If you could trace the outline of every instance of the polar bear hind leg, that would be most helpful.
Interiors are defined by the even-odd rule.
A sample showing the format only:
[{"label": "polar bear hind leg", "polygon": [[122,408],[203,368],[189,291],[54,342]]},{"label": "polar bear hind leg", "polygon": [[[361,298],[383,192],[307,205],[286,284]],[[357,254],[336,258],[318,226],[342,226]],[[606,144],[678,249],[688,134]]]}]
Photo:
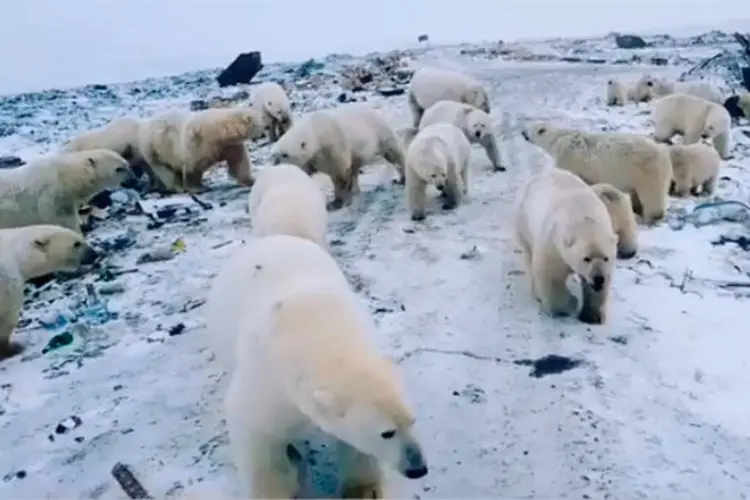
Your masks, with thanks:
[{"label": "polar bear hind leg", "polygon": [[494,134],[490,133],[481,139],[479,143],[485,151],[492,164],[493,168],[497,171],[506,171],[506,167],[501,164],[500,153],[497,144],[497,140]]},{"label": "polar bear hind leg", "polygon": [[413,116],[413,128],[417,131],[419,128],[420,122],[424,111],[418,103],[412,92],[409,92],[407,100]]},{"label": "polar bear hind leg", "polygon": [[250,160],[245,147],[243,143],[229,145],[224,147],[221,154],[222,159],[226,161],[229,175],[241,185],[250,186],[253,184],[254,180],[252,176],[252,170]]},{"label": "polar bear hind leg", "polygon": [[401,143],[395,133],[391,133],[386,139],[381,146],[384,159],[393,165],[398,174],[397,184],[405,184],[405,157],[404,150]]},{"label": "polar bear hind leg", "polygon": [[726,160],[730,159],[729,150],[729,132],[725,132],[718,135],[713,138],[713,145],[722,160]]}]

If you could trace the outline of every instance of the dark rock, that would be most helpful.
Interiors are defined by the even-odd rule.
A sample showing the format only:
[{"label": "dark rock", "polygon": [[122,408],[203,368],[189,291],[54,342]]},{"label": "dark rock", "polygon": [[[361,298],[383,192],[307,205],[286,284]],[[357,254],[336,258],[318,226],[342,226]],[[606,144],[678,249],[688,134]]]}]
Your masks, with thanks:
[{"label": "dark rock", "polygon": [[738,104],[739,100],[739,96],[737,94],[726,99],[724,103],[725,108],[733,119],[736,119],[745,117],[742,108],[740,108]]},{"label": "dark rock", "polygon": [[401,87],[388,87],[386,88],[381,88],[377,89],[378,93],[386,97],[401,95],[405,93],[405,88]]},{"label": "dark rock", "polygon": [[230,65],[219,74],[217,81],[220,87],[224,87],[249,83],[252,79],[263,67],[261,54],[258,50],[253,52],[243,53],[239,55]]},{"label": "dark rock", "polygon": [[747,91],[750,91],[750,67],[744,67],[741,69],[742,81],[744,86]]},{"label": "dark rock", "polygon": [[623,49],[635,49],[644,48],[648,45],[643,38],[636,35],[617,35],[615,38],[615,42],[617,47]]},{"label": "dark rock", "polygon": [[190,102],[190,110],[192,111],[196,111],[205,110],[209,108],[209,105],[207,101],[203,99],[195,99]]},{"label": "dark rock", "polygon": [[668,63],[668,59],[661,57],[652,57],[651,59],[651,63],[657,66],[666,66]]},{"label": "dark rock", "polygon": [[309,59],[297,68],[295,72],[296,77],[301,78],[305,78],[309,76],[316,70],[320,70],[325,66],[324,63],[319,62],[314,59]]},{"label": "dark rock", "polygon": [[585,60],[587,61],[585,62],[592,64],[603,64],[607,63],[607,60],[606,59],[598,58],[589,58]]},{"label": "dark rock", "polygon": [[337,98],[338,103],[342,103],[357,102],[357,99],[345,92],[342,92]]},{"label": "dark rock", "polygon": [[568,62],[580,62],[583,60],[579,57],[573,57],[567,56],[561,58],[561,61]]},{"label": "dark rock", "polygon": [[420,42],[425,42],[429,41],[429,36],[426,34],[420,34],[417,39],[419,43]]},{"label": "dark rock", "polygon": [[15,168],[24,165],[25,161],[18,157],[14,156],[2,156],[0,159],[0,169],[4,169]]}]

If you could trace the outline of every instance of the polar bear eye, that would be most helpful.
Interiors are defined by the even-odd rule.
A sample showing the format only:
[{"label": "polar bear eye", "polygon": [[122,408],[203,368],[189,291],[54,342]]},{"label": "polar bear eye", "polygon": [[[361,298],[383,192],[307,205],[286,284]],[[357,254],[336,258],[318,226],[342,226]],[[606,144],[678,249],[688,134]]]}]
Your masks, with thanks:
[{"label": "polar bear eye", "polygon": [[651,81],[647,81],[646,84],[648,87],[652,87],[653,86],[653,82]]},{"label": "polar bear eye", "polygon": [[603,259],[604,262],[609,262],[609,258],[605,256]]},{"label": "polar bear eye", "polygon": [[389,430],[381,433],[381,437],[386,440],[390,439],[394,437],[396,433],[396,430]]},{"label": "polar bear eye", "polygon": [[586,263],[590,263],[592,259],[589,257],[584,257],[583,261]]},{"label": "polar bear eye", "polygon": [[80,248],[82,245],[83,244],[79,241],[75,241],[73,245],[73,248],[76,249]]},{"label": "polar bear eye", "polygon": [[546,132],[546,128],[542,127],[543,128],[538,129],[538,134],[541,135],[545,133]]}]

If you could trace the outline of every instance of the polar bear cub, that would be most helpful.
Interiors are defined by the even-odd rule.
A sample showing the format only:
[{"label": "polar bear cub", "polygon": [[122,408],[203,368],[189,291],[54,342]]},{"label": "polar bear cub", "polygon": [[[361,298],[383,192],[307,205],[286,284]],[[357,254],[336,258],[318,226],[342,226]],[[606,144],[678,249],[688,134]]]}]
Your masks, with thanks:
[{"label": "polar bear cub", "polygon": [[618,237],[617,250],[617,257],[623,259],[630,259],[636,255],[638,247],[638,228],[634,213],[632,209],[632,203],[629,194],[621,191],[610,184],[606,183],[599,183],[591,186],[592,190],[598,195],[605,205],[610,215],[613,229]]},{"label": "polar bear cub", "polygon": [[527,272],[530,277],[532,294],[550,315],[573,315],[578,308],[578,300],[568,289],[566,280],[572,273],[580,278],[583,291],[583,298],[578,317],[580,321],[591,324],[605,324],[614,262],[617,251],[617,237],[613,231],[610,216],[605,205],[597,194],[577,176],[569,172],[553,168],[534,175],[520,191],[517,199],[516,236],[522,251]]},{"label": "polar bear cub", "polygon": [[22,350],[21,346],[10,341],[11,336],[17,325],[23,304],[24,283],[30,279],[61,271],[74,271],[82,265],[92,264],[98,255],[86,242],[80,234],[65,228],[53,225],[30,225],[24,227],[0,230],[0,360],[18,353]]},{"label": "polar bear cub", "polygon": [[202,177],[204,173],[221,162],[226,162],[229,175],[242,185],[252,185],[251,165],[244,142],[261,137],[264,132],[263,121],[259,112],[251,107],[233,107],[229,108],[215,108],[197,111],[179,110],[170,111],[145,121],[139,132],[139,150],[157,178],[157,189],[168,192],[196,191],[202,187]]},{"label": "polar bear cub", "polygon": [[431,67],[424,67],[415,72],[410,82],[407,93],[407,98],[413,117],[413,129],[418,128],[424,112],[439,101],[450,100],[471,105],[489,114],[491,110],[489,97],[482,84],[475,79],[462,73],[450,70]]},{"label": "polar bear cub", "polygon": [[587,132],[559,127],[549,123],[530,124],[521,134],[526,140],[546,151],[555,161],[557,167],[572,172],[589,184],[608,183],[621,190],[630,194],[634,211],[641,216],[646,224],[651,224],[663,218],[666,214],[669,187],[672,176],[672,168],[668,150],[643,135],[631,133]]},{"label": "polar bear cub", "polygon": [[404,399],[404,390],[396,367],[378,351],[373,340],[374,324],[334,259],[316,243],[295,236],[273,235],[251,241],[227,262],[215,279],[208,301],[207,331],[211,338],[217,358],[227,372],[230,379],[225,401],[230,444],[238,472],[251,498],[293,498],[300,486],[297,471],[288,454],[289,444],[312,424],[341,441],[338,450],[344,474],[343,498],[381,498],[383,494],[382,465],[392,468],[409,479],[424,477],[428,471],[422,448],[412,430],[415,420]]},{"label": "polar bear cub", "polygon": [[482,145],[495,170],[502,171],[507,170],[501,163],[499,151],[497,145],[497,141],[492,129],[492,119],[489,114],[471,105],[448,100],[444,100],[436,103],[425,111],[420,122],[420,130],[435,123],[449,123],[455,125],[463,131],[470,143]]},{"label": "polar bear cub", "polygon": [[711,140],[721,159],[729,159],[729,144],[731,124],[731,117],[722,104],[718,104],[699,97],[682,93],[674,93],[656,100],[651,104],[652,117],[655,124],[654,139],[660,142],[669,142],[674,135],[678,134],[683,136],[682,143],[687,145],[695,143],[702,139]]},{"label": "polar bear cub", "polygon": [[612,78],[607,80],[606,93],[606,106],[624,106],[629,99],[628,92],[623,83],[616,79]]},{"label": "polar bear cub", "polygon": [[417,221],[425,220],[426,214],[426,189],[428,184],[434,185],[441,191],[444,198],[443,209],[448,210],[456,208],[468,193],[469,173],[469,165],[471,145],[462,130],[450,123],[435,123],[419,131],[408,148],[406,158],[406,182],[407,198],[412,220]]},{"label": "polar bear cub", "polygon": [[274,142],[290,128],[293,120],[291,103],[287,94],[283,87],[279,84],[275,82],[264,82],[256,86],[252,94],[252,102],[254,107],[259,110],[263,117],[263,122],[268,132],[270,141]]},{"label": "polar bear cub", "polygon": [[718,104],[723,104],[724,99],[723,94],[717,86],[705,81],[681,82],[674,82],[664,79],[657,78],[651,75],[646,74],[635,84],[635,94],[639,102],[648,102],[664,96],[676,93],[683,93],[699,97]]},{"label": "polar bear cub", "polygon": [[283,165],[265,167],[258,176],[249,196],[248,211],[252,216],[253,235],[261,237],[277,234],[285,234],[308,239],[327,249],[326,234],[328,217],[325,194],[315,181],[296,165],[282,164]]},{"label": "polar bear cub", "polygon": [[703,196],[710,195],[715,192],[718,181],[721,159],[714,148],[706,144],[700,142],[689,145],[677,144],[669,146],[673,169],[673,180],[670,192],[673,196],[684,197],[689,193],[695,196],[701,195]]},{"label": "polar bear cub", "polygon": [[118,188],[122,183],[132,179],[132,174],[126,160],[115,152],[104,149],[95,149],[76,152],[63,152],[46,155],[26,165],[12,169],[0,170],[0,229],[40,224],[49,224],[58,225],[80,233],[80,220],[77,211],[95,195],[104,190]]}]

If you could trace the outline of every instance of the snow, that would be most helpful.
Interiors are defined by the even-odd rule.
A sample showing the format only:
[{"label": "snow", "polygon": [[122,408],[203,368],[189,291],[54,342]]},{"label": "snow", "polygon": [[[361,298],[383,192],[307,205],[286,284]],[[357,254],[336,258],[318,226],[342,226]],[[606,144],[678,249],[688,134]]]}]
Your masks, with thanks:
[{"label": "snow", "polygon": [[[650,131],[645,105],[613,110],[603,106],[605,81],[613,75],[633,82],[644,71],[676,78],[686,67],[520,62],[460,56],[457,47],[429,50],[413,64],[457,68],[481,79],[490,89],[507,172],[494,173],[480,148],[473,153],[473,181],[468,202],[452,212],[441,212],[435,203],[423,224],[410,221],[402,190],[389,182],[393,171],[386,165],[371,165],[361,178],[362,192],[351,207],[331,213],[330,236],[333,252],[374,316],[381,346],[405,372],[431,471],[417,482],[396,481],[398,496],[414,498],[513,498],[670,499],[745,498],[750,488],[750,406],[745,401],[750,342],[744,328],[748,315],[748,290],[723,287],[726,281],[749,282],[749,255],[735,244],[713,245],[721,235],[747,235],[747,213],[729,206],[687,215],[699,200],[672,200],[667,222],[641,230],[638,258],[617,263],[609,323],[598,327],[545,316],[531,298],[512,236],[511,213],[515,192],[529,176],[552,163],[545,154],[521,140],[520,128],[527,120],[545,119],[589,129]],[[78,304],[85,285],[108,286],[96,273],[45,287],[28,300],[16,339],[28,346],[24,355],[0,363],[0,498],[126,498],[109,473],[116,461],[126,463],[156,499],[203,491],[211,496],[240,494],[229,456],[221,407],[220,372],[204,337],[202,304],[218,266],[249,237],[250,221],[244,210],[247,190],[233,187],[221,171],[207,181],[214,189],[199,197],[213,208],[192,207],[199,214],[151,230],[144,215],[112,216],[93,231],[92,240],[107,245],[115,236],[135,238],[132,246],[110,252],[107,263],[128,271],[113,278],[125,291],[105,298],[118,317],[101,325],[79,320],[73,345],[40,354],[51,334],[34,323]],[[0,139],[0,154],[16,154],[28,160],[50,150],[77,132],[126,114],[141,116],[211,94],[210,72],[177,77],[10,99],[0,102],[0,118],[16,132]],[[725,163],[717,197],[748,201],[750,141],[740,126],[733,131],[734,158]],[[554,354],[580,361],[579,367],[536,378],[524,361]],[[410,116],[403,96],[386,99],[371,95],[369,101],[383,110],[397,127],[407,126]],[[300,110],[335,105],[336,89],[294,92]],[[186,247],[171,260],[138,264],[139,255],[172,246],[179,239]],[[269,148],[253,148],[253,162],[262,168]],[[169,334],[178,323],[186,326],[180,334]]]}]

